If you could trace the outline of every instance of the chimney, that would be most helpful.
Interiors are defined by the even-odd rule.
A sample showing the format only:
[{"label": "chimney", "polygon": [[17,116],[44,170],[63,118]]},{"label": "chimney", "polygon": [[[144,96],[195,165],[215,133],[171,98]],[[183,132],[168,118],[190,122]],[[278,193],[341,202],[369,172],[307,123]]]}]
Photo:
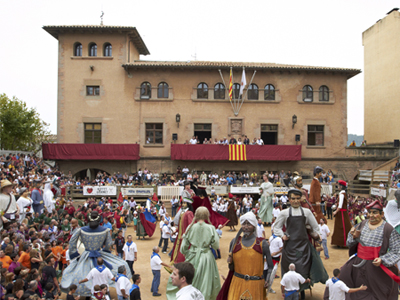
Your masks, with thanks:
[{"label": "chimney", "polygon": [[387,15],[391,14],[393,11],[397,11],[400,9],[398,8],[393,8],[392,10],[387,13]]}]

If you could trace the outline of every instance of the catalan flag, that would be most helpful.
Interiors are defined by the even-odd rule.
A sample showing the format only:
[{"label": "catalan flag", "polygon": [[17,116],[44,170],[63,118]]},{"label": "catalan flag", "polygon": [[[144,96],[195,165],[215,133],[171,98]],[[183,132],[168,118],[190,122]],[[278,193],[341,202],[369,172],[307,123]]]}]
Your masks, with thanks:
[{"label": "catalan flag", "polygon": [[245,161],[247,160],[246,155],[246,145],[242,144],[243,145],[234,144],[230,144],[229,147],[229,160],[232,161]]},{"label": "catalan flag", "polygon": [[232,68],[230,68],[230,74],[229,89],[229,97],[230,101],[232,101],[232,97],[233,81]]}]

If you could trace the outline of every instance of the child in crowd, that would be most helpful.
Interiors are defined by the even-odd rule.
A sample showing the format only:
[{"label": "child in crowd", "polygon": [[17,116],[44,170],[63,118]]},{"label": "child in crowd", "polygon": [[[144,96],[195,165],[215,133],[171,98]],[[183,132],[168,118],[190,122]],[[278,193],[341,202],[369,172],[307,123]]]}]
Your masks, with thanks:
[{"label": "child in crowd", "polygon": [[101,289],[100,285],[96,285],[92,288],[94,289],[93,295],[91,296],[91,300],[105,300],[105,297]]},{"label": "child in crowd", "polygon": [[68,243],[64,243],[63,247],[63,251],[61,253],[62,271],[63,270],[68,266],[67,261],[67,252],[69,248],[69,244]]},{"label": "child in crowd", "polygon": [[75,293],[77,289],[77,285],[73,284],[69,287],[69,291],[67,295],[66,300],[78,300],[80,299],[80,295],[74,296]]},{"label": "child in crowd", "polygon": [[101,292],[103,293],[105,300],[110,300],[109,292],[108,290],[108,286],[105,284],[101,284],[103,285],[100,285]]}]

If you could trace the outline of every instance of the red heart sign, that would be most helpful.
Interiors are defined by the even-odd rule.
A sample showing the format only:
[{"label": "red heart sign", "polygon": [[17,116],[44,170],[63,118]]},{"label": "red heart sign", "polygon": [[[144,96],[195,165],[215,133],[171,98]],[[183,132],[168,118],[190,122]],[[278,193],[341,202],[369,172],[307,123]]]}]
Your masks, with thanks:
[{"label": "red heart sign", "polygon": [[89,194],[93,192],[93,188],[87,188],[87,191]]}]

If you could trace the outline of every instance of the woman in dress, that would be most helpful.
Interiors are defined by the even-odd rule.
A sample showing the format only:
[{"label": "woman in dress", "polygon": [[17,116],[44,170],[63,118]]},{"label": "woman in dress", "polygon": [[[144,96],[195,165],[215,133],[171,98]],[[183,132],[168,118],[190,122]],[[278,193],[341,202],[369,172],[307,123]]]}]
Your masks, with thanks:
[{"label": "woman in dress", "polygon": [[337,208],[333,215],[335,219],[334,226],[334,230],[331,241],[331,244],[341,247],[346,247],[347,240],[348,234],[352,226],[350,221],[349,214],[347,210],[347,202],[348,200],[346,190],[347,184],[344,180],[339,180],[338,183],[341,189],[339,196],[339,200],[337,204]]},{"label": "woman in dress", "polygon": [[[117,271],[119,266],[124,266],[127,271],[126,277],[131,278],[131,273],[128,264],[123,259],[111,254],[110,250],[113,243],[110,233],[110,229],[99,225],[100,223],[100,215],[95,211],[89,215],[89,225],[78,229],[77,230],[72,237],[69,244],[69,250],[71,262],[69,266],[64,270],[61,282],[61,290],[67,294],[71,284],[76,284],[78,287],[76,293],[82,296],[90,297],[92,284],[90,281],[83,284],[78,284],[80,280],[84,279],[91,270],[97,266],[97,257],[102,257],[104,261],[105,266],[110,269],[114,276],[117,276]],[[85,251],[81,254],[78,253],[78,241],[81,241],[85,249]],[[113,281],[109,286],[114,287],[115,283]]]},{"label": "woman in dress", "polygon": [[264,183],[261,184],[260,191],[261,192],[260,207],[258,214],[258,215],[262,221],[263,222],[267,224],[265,225],[270,225],[272,221],[273,215],[272,216],[273,207],[272,198],[274,194],[273,185],[273,184],[269,182],[268,177],[268,173],[264,173],[263,177]]}]

